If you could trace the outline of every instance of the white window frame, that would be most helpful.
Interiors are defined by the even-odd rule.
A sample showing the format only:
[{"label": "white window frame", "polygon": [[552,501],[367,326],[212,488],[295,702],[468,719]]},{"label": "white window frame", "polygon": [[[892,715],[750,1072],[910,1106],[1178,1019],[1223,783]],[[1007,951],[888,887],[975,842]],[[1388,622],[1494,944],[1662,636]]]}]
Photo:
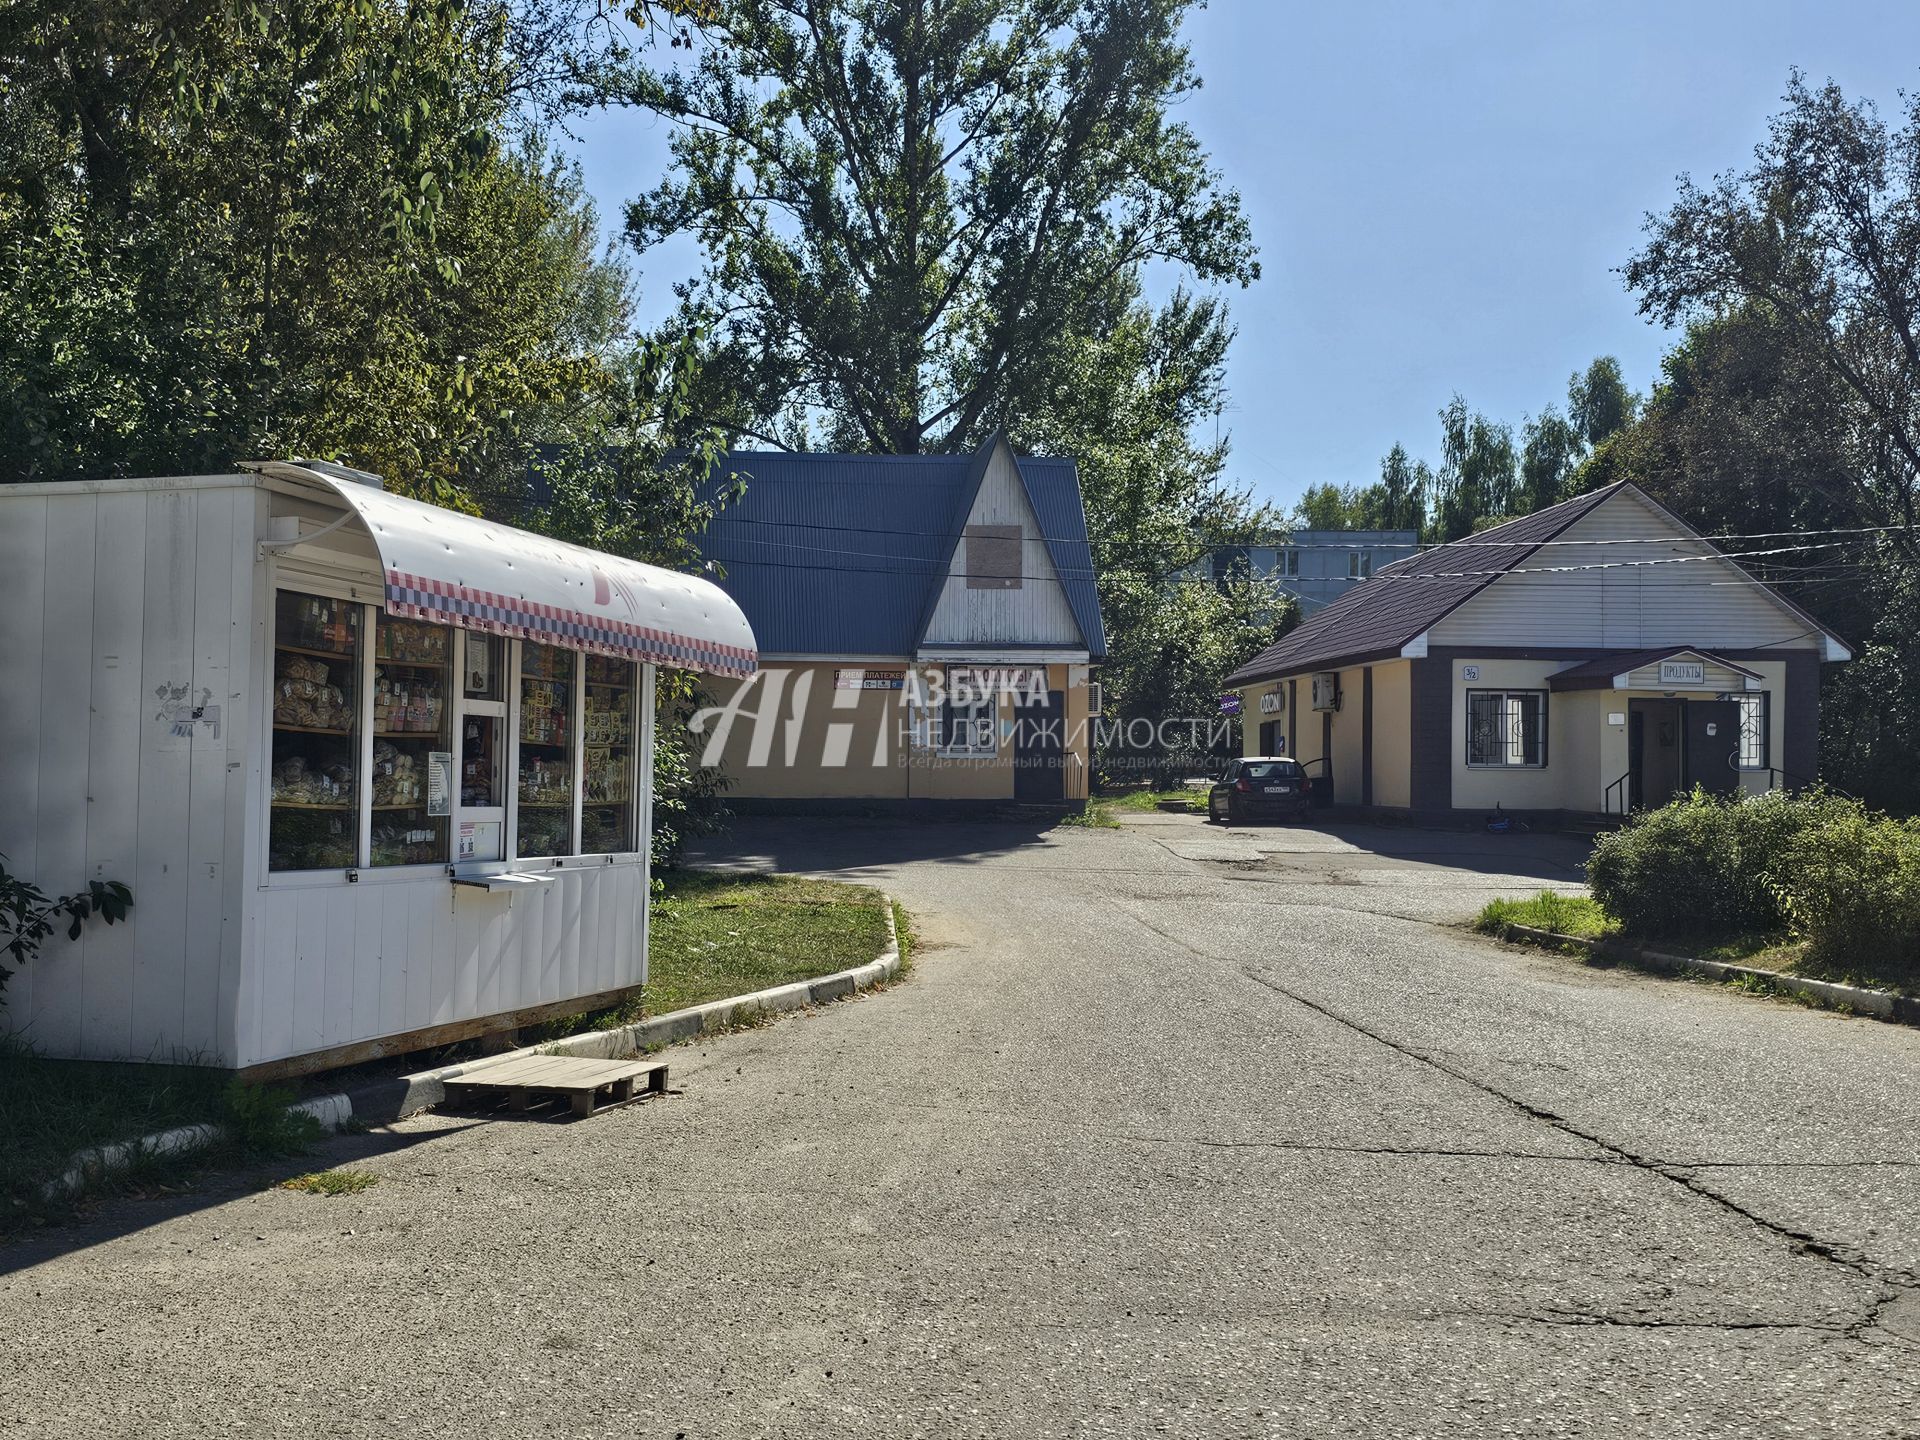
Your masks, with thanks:
[{"label": "white window frame", "polygon": [[1278,568],[1283,578],[1298,578],[1300,571],[1300,551],[1296,546],[1288,545],[1280,549],[1278,556]]},{"label": "white window frame", "polygon": [[950,694],[946,697],[936,718],[938,747],[943,755],[955,757],[990,758],[998,754],[998,696],[991,693],[983,697],[958,704]]},{"label": "white window frame", "polygon": [[[1549,695],[1547,690],[1527,687],[1509,688],[1477,688],[1465,690],[1465,765],[1471,769],[1505,770],[1520,769],[1536,770],[1548,768],[1549,760],[1548,734],[1549,714]],[[1503,758],[1495,760],[1474,759],[1473,696],[1499,696],[1502,701],[1501,726],[1508,737],[1502,744]],[[1525,759],[1524,741],[1518,738],[1517,713],[1508,713],[1508,704],[1524,696],[1538,697],[1539,706],[1538,760]],[[1511,758],[1517,750],[1521,758]]]},{"label": "white window frame", "polygon": [[1349,552],[1349,578],[1360,579],[1370,578],[1372,570],[1373,556],[1371,550],[1360,550],[1356,549]]},{"label": "white window frame", "polygon": [[[1770,770],[1770,699],[1767,690],[1740,694],[1733,697],[1739,712],[1739,730],[1735,752],[1735,769],[1744,772],[1764,772]],[[1750,735],[1758,735],[1758,763],[1747,763],[1748,746],[1747,740]],[[1748,710],[1757,711],[1757,722],[1749,723]]]},{"label": "white window frame", "polygon": [[[375,867],[370,864],[372,818],[373,694],[376,638],[374,627],[385,612],[364,583],[277,561],[266,578],[264,703],[255,724],[263,771],[270,771],[274,729],[272,700],[277,642],[277,597],[282,591],[344,601],[359,606],[362,618],[355,773],[359,813],[354,861],[350,866],[277,870],[270,867],[272,792],[271,779],[259,786],[261,888],[309,888],[351,880],[383,884],[447,872],[457,861],[458,826],[464,812],[469,818],[503,818],[503,858],[466,863],[477,873],[511,872],[523,867],[518,848],[518,812],[521,640],[507,638],[501,646],[505,668],[500,702],[466,700],[462,664],[450,665],[454,795],[448,822],[447,860]],[[463,719],[467,711],[502,716],[505,725],[504,806],[467,812],[457,797]],[[582,854],[585,653],[560,646],[573,654],[573,795],[570,848],[559,856],[524,857],[524,864],[546,869],[585,863],[607,863],[612,856]],[[631,827],[638,855],[647,854],[651,840],[641,774],[644,738],[639,727],[650,724],[650,702],[644,664],[633,660],[636,688]],[[448,625],[453,645],[464,644],[465,628]]]}]

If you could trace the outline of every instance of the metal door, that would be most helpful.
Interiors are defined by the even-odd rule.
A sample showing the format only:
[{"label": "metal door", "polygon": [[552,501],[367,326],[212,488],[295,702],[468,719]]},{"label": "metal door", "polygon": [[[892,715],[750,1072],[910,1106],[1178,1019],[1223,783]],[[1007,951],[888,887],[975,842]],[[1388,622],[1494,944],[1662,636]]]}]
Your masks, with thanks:
[{"label": "metal door", "polygon": [[1685,783],[1688,789],[1696,783],[1712,794],[1730,794],[1739,788],[1739,777],[1734,765],[1739,733],[1739,707],[1733,702],[1688,700],[1684,705],[1686,738],[1685,755]]},{"label": "metal door", "polygon": [[1049,690],[1044,701],[1035,700],[1019,708],[1016,727],[1014,765],[1015,798],[1024,802],[1064,799],[1064,692]]}]

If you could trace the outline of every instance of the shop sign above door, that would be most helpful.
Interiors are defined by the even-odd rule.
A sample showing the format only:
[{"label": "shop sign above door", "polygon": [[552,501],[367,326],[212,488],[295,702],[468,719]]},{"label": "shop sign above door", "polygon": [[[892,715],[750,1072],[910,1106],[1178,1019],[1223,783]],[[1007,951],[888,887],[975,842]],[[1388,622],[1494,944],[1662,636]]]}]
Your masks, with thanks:
[{"label": "shop sign above door", "polygon": [[900,669],[837,669],[834,673],[834,689],[839,690],[900,690],[904,688],[905,672]]},{"label": "shop sign above door", "polygon": [[1704,661],[1662,660],[1659,664],[1659,679],[1661,684],[1686,685],[1701,685],[1705,683]]}]

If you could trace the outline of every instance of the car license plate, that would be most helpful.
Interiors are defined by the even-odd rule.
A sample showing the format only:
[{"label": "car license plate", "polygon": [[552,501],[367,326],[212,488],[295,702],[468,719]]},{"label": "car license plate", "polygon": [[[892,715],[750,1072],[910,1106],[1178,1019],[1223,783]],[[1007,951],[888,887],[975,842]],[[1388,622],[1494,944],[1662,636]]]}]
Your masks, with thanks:
[{"label": "car license plate", "polygon": [[1265,786],[1265,792],[1271,794],[1279,794],[1292,793],[1293,786],[1289,784],[1276,784]]}]

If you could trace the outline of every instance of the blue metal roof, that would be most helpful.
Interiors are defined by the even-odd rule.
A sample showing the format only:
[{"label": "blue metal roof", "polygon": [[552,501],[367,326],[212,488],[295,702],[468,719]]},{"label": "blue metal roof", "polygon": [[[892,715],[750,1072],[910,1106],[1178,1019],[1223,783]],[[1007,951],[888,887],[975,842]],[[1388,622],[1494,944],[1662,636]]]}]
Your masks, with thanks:
[{"label": "blue metal roof", "polygon": [[[745,480],[745,494],[725,507],[698,542],[704,556],[723,571],[711,576],[748,616],[762,653],[908,657],[916,652],[954,553],[996,436],[973,455],[850,455],[741,451],[722,456],[715,475],[737,474]],[[1015,458],[1048,550],[1091,655],[1102,659],[1106,649],[1076,468],[1071,458]]]}]

